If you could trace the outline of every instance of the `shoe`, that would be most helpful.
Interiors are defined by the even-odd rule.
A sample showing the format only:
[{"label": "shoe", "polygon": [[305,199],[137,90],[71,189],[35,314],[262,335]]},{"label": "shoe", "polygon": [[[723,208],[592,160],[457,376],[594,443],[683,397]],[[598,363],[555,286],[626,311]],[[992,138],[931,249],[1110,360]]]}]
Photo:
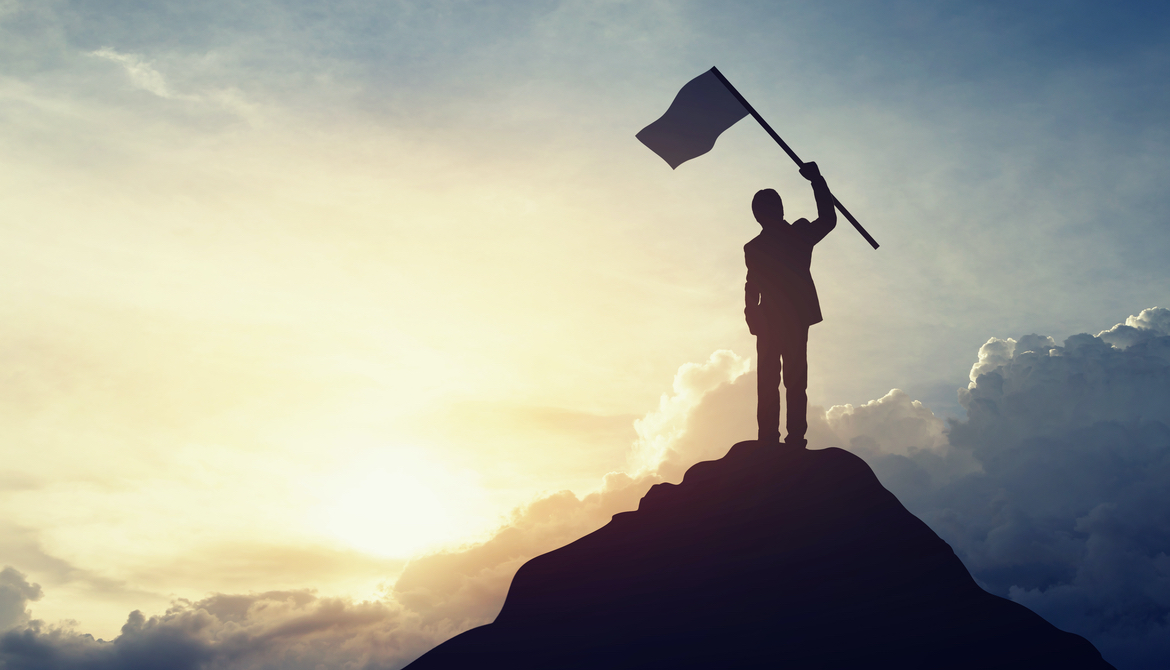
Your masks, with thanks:
[{"label": "shoe", "polygon": [[794,438],[790,436],[784,440],[784,445],[791,449],[805,449],[807,446],[807,439],[801,438]]}]

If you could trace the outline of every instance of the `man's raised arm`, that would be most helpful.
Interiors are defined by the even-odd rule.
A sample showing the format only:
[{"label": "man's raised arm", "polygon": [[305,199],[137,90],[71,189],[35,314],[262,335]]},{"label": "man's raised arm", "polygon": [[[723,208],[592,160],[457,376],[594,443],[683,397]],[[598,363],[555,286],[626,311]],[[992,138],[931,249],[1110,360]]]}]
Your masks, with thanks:
[{"label": "man's raised arm", "polygon": [[809,229],[812,234],[812,243],[818,242],[834,229],[837,219],[834,199],[823,176],[819,173],[819,168],[815,162],[807,162],[800,169],[800,174],[810,181],[812,187],[817,208],[817,219],[810,224]]}]

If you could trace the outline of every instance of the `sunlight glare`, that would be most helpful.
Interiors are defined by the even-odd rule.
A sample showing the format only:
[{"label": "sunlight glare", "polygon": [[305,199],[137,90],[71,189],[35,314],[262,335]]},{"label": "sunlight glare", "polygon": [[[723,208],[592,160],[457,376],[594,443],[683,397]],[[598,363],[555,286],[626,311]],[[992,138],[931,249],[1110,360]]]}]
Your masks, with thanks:
[{"label": "sunlight glare", "polygon": [[384,448],[364,450],[347,464],[327,476],[321,490],[320,503],[314,511],[314,526],[332,538],[356,550],[384,557],[406,557],[443,546],[469,541],[490,530],[499,520],[484,503],[486,496],[475,472],[466,470],[455,472],[434,461],[417,449]]}]

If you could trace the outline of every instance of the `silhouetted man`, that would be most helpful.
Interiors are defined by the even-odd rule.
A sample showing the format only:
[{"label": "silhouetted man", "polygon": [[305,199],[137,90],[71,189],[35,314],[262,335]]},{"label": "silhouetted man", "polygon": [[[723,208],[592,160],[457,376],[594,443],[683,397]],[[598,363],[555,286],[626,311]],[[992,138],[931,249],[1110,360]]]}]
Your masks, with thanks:
[{"label": "silhouetted man", "polygon": [[836,227],[836,215],[833,198],[816,164],[804,163],[799,173],[811,182],[819,217],[812,223],[802,218],[791,224],[784,220],[782,199],[774,189],[757,191],[752,202],[753,214],[764,230],[744,247],[747,272],[745,291],[745,315],[751,333],[757,336],[758,380],[757,417],[760,443],[779,444],[780,386],[782,371],[788,405],[786,445],[798,448],[806,446],[807,414],[807,343],[809,326],[823,320],[815,287],[810,271],[813,246]]}]

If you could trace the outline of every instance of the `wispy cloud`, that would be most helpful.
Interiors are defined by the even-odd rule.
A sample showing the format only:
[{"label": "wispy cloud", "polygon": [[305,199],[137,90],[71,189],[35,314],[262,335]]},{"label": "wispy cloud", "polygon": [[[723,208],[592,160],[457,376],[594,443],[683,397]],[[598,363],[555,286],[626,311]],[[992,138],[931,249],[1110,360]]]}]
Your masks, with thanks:
[{"label": "wispy cloud", "polygon": [[163,98],[170,99],[176,97],[169,88],[162,74],[140,55],[129,53],[120,53],[109,47],[104,47],[88,53],[89,55],[116,63],[124,69],[134,86]]}]

